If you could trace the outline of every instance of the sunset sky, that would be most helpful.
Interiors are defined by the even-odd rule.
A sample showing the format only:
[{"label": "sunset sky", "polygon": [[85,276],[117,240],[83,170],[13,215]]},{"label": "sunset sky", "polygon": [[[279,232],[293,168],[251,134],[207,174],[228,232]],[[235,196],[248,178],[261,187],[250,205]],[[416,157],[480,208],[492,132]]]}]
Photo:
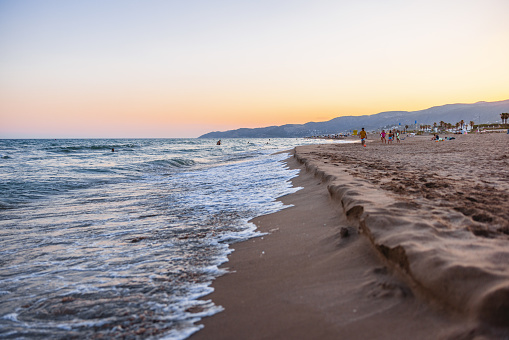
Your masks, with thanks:
[{"label": "sunset sky", "polygon": [[375,114],[382,111],[399,110],[413,111],[450,103],[468,103],[509,99],[509,0],[333,0],[329,1],[271,0],[244,1],[188,0],[145,1],[113,0],[86,1],[54,0],[0,0],[0,138],[173,137],[194,137],[212,131],[328,120],[337,116]]}]

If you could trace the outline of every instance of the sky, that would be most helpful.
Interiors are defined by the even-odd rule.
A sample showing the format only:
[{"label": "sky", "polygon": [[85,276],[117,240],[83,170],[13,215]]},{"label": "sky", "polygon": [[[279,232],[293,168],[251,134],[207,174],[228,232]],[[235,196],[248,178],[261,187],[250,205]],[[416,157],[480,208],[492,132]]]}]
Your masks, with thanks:
[{"label": "sky", "polygon": [[509,0],[315,0],[311,1],[291,0],[224,1],[210,0],[98,0],[77,1],[61,0],[0,0],[0,138],[135,138],[196,137],[207,132],[329,120],[341,116],[369,115],[392,110],[413,111],[446,104],[509,100]]}]

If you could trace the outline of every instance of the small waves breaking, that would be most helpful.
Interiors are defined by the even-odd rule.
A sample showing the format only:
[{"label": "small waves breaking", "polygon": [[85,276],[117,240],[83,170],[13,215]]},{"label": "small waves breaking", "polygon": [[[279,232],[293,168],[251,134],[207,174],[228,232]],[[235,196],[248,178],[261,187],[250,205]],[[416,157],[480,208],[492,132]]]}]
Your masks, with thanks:
[{"label": "small waves breaking", "polygon": [[53,153],[75,153],[79,152],[102,151],[132,151],[137,148],[140,148],[140,146],[136,144],[128,143],[124,144],[120,143],[97,144],[83,145],[75,145],[73,142],[73,145],[63,145],[53,144],[45,148],[45,151]]},{"label": "small waves breaking", "polygon": [[167,168],[181,168],[190,167],[196,164],[195,160],[190,159],[180,158],[172,158],[168,159],[162,159],[150,161],[145,164],[150,167]]},{"label": "small waves breaking", "polygon": [[295,191],[288,182],[297,173],[283,166],[284,154],[268,156],[275,151],[291,148],[296,142],[287,140],[251,143],[245,140],[226,141],[218,148],[212,140],[144,140],[0,141],[0,152],[7,150],[13,158],[0,163],[1,196],[0,201],[0,298],[0,337],[65,339],[74,337],[91,338],[160,338],[183,339],[201,328],[195,324],[200,318],[222,311],[212,301],[198,299],[211,292],[210,282],[224,272],[218,267],[227,260],[230,244],[260,235],[249,221],[252,217],[277,211],[285,207],[275,198]]}]

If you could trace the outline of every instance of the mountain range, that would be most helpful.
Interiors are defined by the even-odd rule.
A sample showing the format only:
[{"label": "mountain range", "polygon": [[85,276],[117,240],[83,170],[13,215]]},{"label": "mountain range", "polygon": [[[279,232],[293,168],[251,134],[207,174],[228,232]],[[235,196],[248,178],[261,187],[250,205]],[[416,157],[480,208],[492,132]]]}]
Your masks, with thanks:
[{"label": "mountain range", "polygon": [[466,123],[473,121],[477,124],[492,123],[501,121],[500,113],[509,112],[509,100],[493,102],[479,102],[471,104],[450,104],[432,107],[424,110],[414,111],[396,111],[382,112],[371,115],[338,117],[324,122],[310,122],[303,124],[290,124],[258,128],[242,128],[234,130],[210,132],[198,138],[270,138],[303,137],[343,133],[363,127],[368,131],[396,126],[432,125],[441,121],[454,124],[462,120]]}]

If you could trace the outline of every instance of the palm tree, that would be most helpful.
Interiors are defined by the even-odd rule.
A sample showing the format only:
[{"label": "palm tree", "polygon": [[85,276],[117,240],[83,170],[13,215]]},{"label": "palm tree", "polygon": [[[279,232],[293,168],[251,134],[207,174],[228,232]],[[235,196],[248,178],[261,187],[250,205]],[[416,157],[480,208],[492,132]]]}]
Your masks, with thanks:
[{"label": "palm tree", "polygon": [[408,127],[410,126],[406,125],[405,126],[405,133],[407,133]]},{"label": "palm tree", "polygon": [[470,123],[469,123],[471,127],[472,130],[475,124],[475,122],[474,121],[470,121]]},{"label": "palm tree", "polygon": [[465,124],[464,120],[462,120],[459,122],[462,130],[463,130],[464,122]]},{"label": "palm tree", "polygon": [[507,120],[509,119],[509,113],[501,113],[500,115],[503,123],[507,124]]},{"label": "palm tree", "polygon": [[445,125],[445,122],[444,121],[440,121],[439,124],[440,129],[442,130]]},{"label": "palm tree", "polygon": [[457,131],[460,125],[460,123],[458,121],[455,125]]}]

